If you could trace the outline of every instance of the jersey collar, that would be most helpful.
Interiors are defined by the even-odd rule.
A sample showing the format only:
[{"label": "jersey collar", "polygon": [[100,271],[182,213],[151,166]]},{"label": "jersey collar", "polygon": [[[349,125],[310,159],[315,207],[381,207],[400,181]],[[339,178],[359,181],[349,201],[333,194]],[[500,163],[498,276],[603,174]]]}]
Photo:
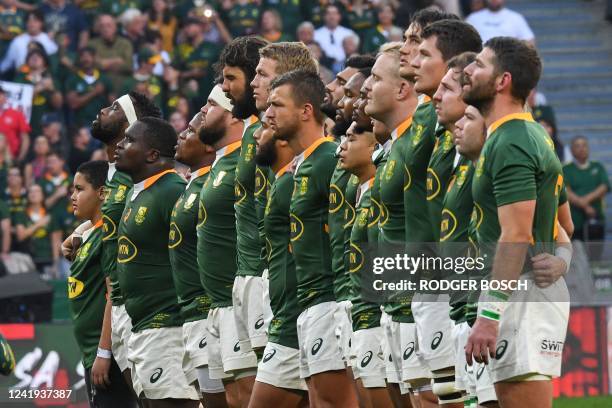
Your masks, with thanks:
[{"label": "jersey collar", "polygon": [[116,163],[114,162],[108,164],[107,179],[108,182],[110,182],[116,172]]},{"label": "jersey collar", "polygon": [[507,122],[514,120],[522,120],[530,122],[534,122],[533,115],[529,112],[521,112],[517,113],[513,113],[505,116],[492,123],[487,130],[487,138],[500,127]]},{"label": "jersey collar", "polygon": [[409,116],[409,117],[399,124],[399,126],[394,129],[391,133],[391,139],[393,142],[403,136],[406,131],[410,126],[412,123],[412,116]]},{"label": "jersey collar", "polygon": [[176,169],[168,169],[154,175],[134,185],[132,194],[131,201],[134,201],[139,194],[141,192],[153,185],[156,182],[164,175],[170,173],[176,173]]},{"label": "jersey collar", "polygon": [[356,207],[358,206],[362,198],[365,194],[373,185],[374,181],[374,177],[372,177],[372,178],[361,184],[359,188],[359,192],[358,199],[356,203]]},{"label": "jersey collar", "polygon": [[288,171],[291,167],[293,163],[293,160],[292,160],[283,167],[275,174],[275,178],[278,179]]},{"label": "jersey collar", "polygon": [[420,94],[418,97],[418,100],[417,107],[423,104],[425,104],[431,101],[431,99],[428,95],[424,94]]},{"label": "jersey collar", "polygon": [[193,181],[198,178],[205,175],[210,171],[211,167],[212,166],[205,166],[191,173],[191,176],[185,188],[186,191],[190,186]]},{"label": "jersey collar", "polygon": [[295,168],[294,172],[297,173],[299,167],[319,146],[325,142],[332,142],[334,138],[327,136],[329,137],[322,137],[318,139],[314,142],[305,150],[303,152],[296,156],[293,162]]},{"label": "jersey collar", "polygon": [[103,224],[103,220],[101,219],[100,218],[92,227],[85,231],[82,235],[82,241],[83,243],[87,241],[87,240],[93,233],[96,229],[100,228]]},{"label": "jersey collar", "polygon": [[244,128],[243,135],[249,127],[259,122],[259,118],[255,115],[251,115],[250,117],[244,120]]},{"label": "jersey collar", "polygon": [[237,141],[225,146],[222,148],[216,151],[216,156],[214,161],[210,167],[212,169],[221,158],[226,156],[230,154],[240,147],[243,140],[239,140]]}]

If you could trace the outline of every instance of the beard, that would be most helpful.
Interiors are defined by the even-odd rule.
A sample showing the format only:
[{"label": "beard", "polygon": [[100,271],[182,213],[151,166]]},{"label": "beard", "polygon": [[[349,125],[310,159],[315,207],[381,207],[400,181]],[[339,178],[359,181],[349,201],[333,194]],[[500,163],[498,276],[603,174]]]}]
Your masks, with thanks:
[{"label": "beard", "polygon": [[275,140],[276,139],[272,138],[265,143],[259,146],[259,150],[255,156],[255,163],[260,166],[271,167],[277,160],[277,154],[275,146]]},{"label": "beard", "polygon": [[331,131],[333,136],[337,139],[338,139],[342,136],[346,135],[346,133],[352,122],[352,120],[348,120],[343,117],[340,121],[336,121]]},{"label": "beard", "polygon": [[292,123],[291,123],[286,126],[283,128],[277,128],[277,129],[274,133],[274,138],[276,139],[288,141],[292,140],[297,132],[298,126],[297,121]]},{"label": "beard", "polygon": [[337,108],[330,102],[324,102],[321,106],[321,111],[328,117],[333,120],[335,117]]},{"label": "beard", "polygon": [[210,128],[202,127],[200,130],[198,135],[201,142],[209,146],[213,146],[222,139],[225,134],[226,130],[224,127],[220,126],[217,128]]},{"label": "beard", "polygon": [[248,118],[253,115],[257,115],[258,112],[253,94],[253,89],[249,86],[247,86],[244,94],[241,100],[232,100],[233,106],[232,113],[234,117],[243,120]]},{"label": "beard", "polygon": [[107,145],[111,143],[114,140],[122,136],[122,128],[125,123],[119,122],[115,122],[103,128],[99,120],[92,121],[91,130],[91,136],[95,139]]},{"label": "beard", "polygon": [[495,78],[492,78],[484,84],[478,84],[476,85],[470,80],[471,88],[469,91],[463,92],[462,98],[465,103],[473,106],[477,109],[484,115],[485,113],[491,105],[496,95],[495,86]]}]

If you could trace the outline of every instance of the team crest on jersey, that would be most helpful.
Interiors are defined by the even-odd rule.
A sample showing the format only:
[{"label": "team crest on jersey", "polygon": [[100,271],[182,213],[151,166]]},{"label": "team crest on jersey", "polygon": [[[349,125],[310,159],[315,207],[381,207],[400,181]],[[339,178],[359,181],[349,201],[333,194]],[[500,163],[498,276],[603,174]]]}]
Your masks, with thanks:
[{"label": "team crest on jersey", "polygon": [[194,203],[196,200],[198,196],[196,193],[191,193],[185,202],[184,207],[183,205],[184,210],[188,210],[192,208]]},{"label": "team crest on jersey", "polygon": [[445,131],[443,138],[443,148],[444,152],[448,152],[453,146],[452,138],[452,134],[449,130]]},{"label": "team crest on jersey", "polygon": [[299,191],[300,195],[305,195],[308,189],[308,184],[309,178],[307,177],[303,177],[300,182]]},{"label": "team crest on jersey", "polygon": [[198,228],[205,224],[207,217],[207,213],[204,204],[202,200],[199,201],[198,216],[198,223],[196,227]]},{"label": "team crest on jersey", "polygon": [[476,177],[480,177],[483,174],[485,159],[484,153],[483,155],[482,153],[477,163],[476,169],[475,172]]},{"label": "team crest on jersey", "polygon": [[91,243],[87,242],[78,249],[76,257],[81,261],[85,260],[88,256],[89,254],[89,250],[91,247]]},{"label": "team crest on jersey", "polygon": [[140,206],[138,210],[136,215],[134,219],[137,225],[138,224],[139,225],[143,223],[145,219],[148,208],[143,206]]},{"label": "team crest on jersey", "polygon": [[213,182],[213,187],[217,187],[220,186],[224,177],[227,173],[226,171],[220,171],[218,175],[215,178]]},{"label": "team crest on jersey", "polygon": [[84,283],[81,281],[73,277],[68,277],[68,295],[69,299],[73,299],[77,297],[83,292],[84,288]]},{"label": "team crest on jersey", "polygon": [[396,164],[396,161],[394,160],[389,160],[386,164],[384,170],[384,176],[385,180],[389,181],[392,178],[394,169]]},{"label": "team crest on jersey", "polygon": [[413,136],[412,141],[413,146],[415,146],[420,143],[424,129],[424,126],[419,124],[419,125],[416,126],[416,130]]},{"label": "team crest on jersey", "polygon": [[250,162],[252,159],[254,155],[255,145],[254,143],[250,143],[252,144],[248,144],[244,158],[245,162]]},{"label": "team crest on jersey", "polygon": [[459,168],[459,173],[456,180],[458,187],[460,187],[464,184],[467,177],[467,174],[469,167],[468,165],[461,165]]},{"label": "team crest on jersey", "polygon": [[127,190],[127,186],[125,185],[119,185],[116,192],[115,191],[114,200],[116,202],[123,202],[125,199],[126,194]]}]

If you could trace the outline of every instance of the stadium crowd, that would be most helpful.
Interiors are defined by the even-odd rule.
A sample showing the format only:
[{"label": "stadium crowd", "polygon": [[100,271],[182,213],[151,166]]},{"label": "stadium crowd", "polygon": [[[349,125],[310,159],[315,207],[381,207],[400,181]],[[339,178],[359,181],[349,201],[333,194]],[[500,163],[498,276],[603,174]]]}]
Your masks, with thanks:
[{"label": "stadium crowd", "polygon": [[[561,353],[570,310],[563,275],[569,270],[573,229],[570,202],[591,217],[610,186],[604,175],[585,192],[563,180],[563,148],[556,136],[554,114],[535,90],[542,70],[533,34],[522,16],[505,8],[501,0],[463,4],[453,0],[421,11],[418,2],[377,2],[223,1],[216,5],[197,2],[125,2],[48,0],[40,6],[13,0],[2,0],[4,47],[0,68],[4,80],[35,85],[31,117],[6,107],[7,93],[0,90],[0,154],[5,195],[2,256],[14,249],[29,252],[38,270],[48,276],[61,274],[61,258],[70,259],[68,291],[92,406],[134,406],[136,397],[143,406],[269,406],[460,407],[479,404],[504,407],[549,406],[552,397],[551,378],[560,375]],[[523,293],[493,290],[435,295],[426,291],[400,291],[378,301],[366,296],[364,263],[367,244],[386,252],[398,245],[411,256],[430,251],[423,243],[449,241],[466,246],[430,254],[449,257],[486,252],[499,241],[526,245],[501,245],[491,251],[486,271],[498,279],[519,278],[531,281],[529,296],[545,295],[547,302],[521,303]],[[578,137],[571,147],[578,164],[571,170],[579,184],[589,150]],[[529,242],[534,244],[529,275],[521,275]],[[437,271],[422,269],[418,277],[429,281]]]}]

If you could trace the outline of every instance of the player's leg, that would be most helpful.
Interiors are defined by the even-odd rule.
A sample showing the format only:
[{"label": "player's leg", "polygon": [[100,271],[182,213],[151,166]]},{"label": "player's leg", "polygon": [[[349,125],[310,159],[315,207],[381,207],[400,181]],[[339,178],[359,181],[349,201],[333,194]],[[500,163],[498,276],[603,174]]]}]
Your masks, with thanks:
[{"label": "player's leg", "polygon": [[223,408],[227,407],[227,404],[224,385],[222,380],[210,378],[209,370],[207,366],[206,366],[196,368],[197,375],[197,379],[194,384],[197,391],[201,396],[200,400],[203,406],[209,408]]},{"label": "player's leg", "polygon": [[531,381],[527,379],[519,381],[509,381],[499,382],[495,384],[495,389],[501,406],[505,408],[533,407],[544,408],[552,408],[553,390],[551,380],[535,380]]},{"label": "player's leg", "polygon": [[111,311],[111,347],[113,355],[122,374],[126,384],[132,392],[133,396],[137,399],[137,395],[134,390],[130,369],[131,365],[127,358],[128,350],[129,337],[131,333],[131,320],[125,309],[124,305],[112,306]]},{"label": "player's leg", "polygon": [[392,407],[393,403],[386,389],[384,355],[382,347],[383,335],[383,329],[380,326],[358,330],[353,333],[351,347],[351,354],[353,365],[353,371],[356,378],[355,382],[361,407]]},{"label": "player's leg", "polygon": [[431,390],[430,372],[419,355],[419,343],[417,337],[417,327],[415,323],[403,323],[391,322],[394,329],[392,334],[394,343],[399,345],[398,351],[400,363],[400,377],[403,384],[409,383],[414,393],[411,400],[422,408],[429,408],[437,405],[437,399]]},{"label": "player's leg", "polygon": [[111,361],[111,365],[109,371],[109,377],[110,385],[104,389],[95,388],[93,398],[94,406],[101,408],[115,408],[119,406],[129,408],[138,406],[132,389],[132,388],[127,385],[123,376],[114,358]]},{"label": "player's leg", "polygon": [[292,408],[299,407],[302,402],[306,399],[307,392],[302,390],[289,390],[281,388],[262,382],[256,381],[248,408],[264,408],[272,406],[278,408]]}]

